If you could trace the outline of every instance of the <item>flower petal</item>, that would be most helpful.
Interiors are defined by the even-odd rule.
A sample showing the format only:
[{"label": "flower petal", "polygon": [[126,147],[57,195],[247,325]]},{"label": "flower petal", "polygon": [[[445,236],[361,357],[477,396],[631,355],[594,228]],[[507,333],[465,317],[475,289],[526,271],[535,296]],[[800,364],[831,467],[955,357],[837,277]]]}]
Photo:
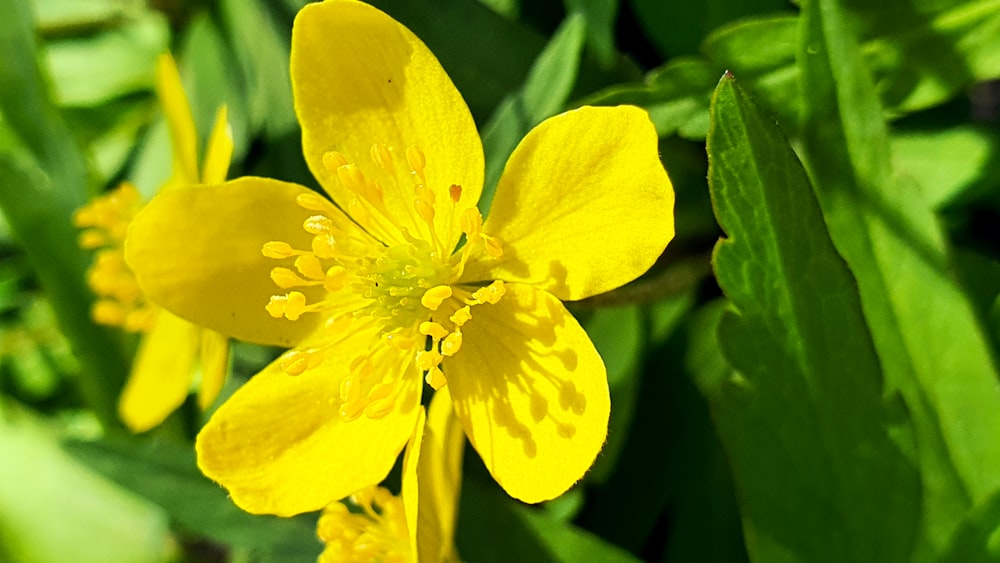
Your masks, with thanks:
[{"label": "flower petal", "polygon": [[498,279],[531,283],[545,289],[564,300],[576,300],[616,288],[644,273],[657,259],[674,234],[672,185],[657,155],[657,134],[646,113],[637,107],[623,106],[615,107],[585,107],[550,118],[529,132],[512,154],[501,178],[483,231],[500,239],[504,255],[497,261],[478,248],[463,275],[464,282]]},{"label": "flower petal", "polygon": [[157,96],[165,114],[173,150],[174,181],[190,184],[198,182],[197,149],[197,133],[192,114],[175,61],[168,52],[160,56],[157,62],[156,87]]},{"label": "flower petal", "polygon": [[201,383],[198,387],[198,405],[203,411],[212,406],[222,389],[229,367],[229,350],[228,339],[223,335],[211,330],[203,329],[200,334],[201,344],[200,349]]},{"label": "flower petal", "polygon": [[506,294],[497,304],[475,307],[472,320],[463,325],[464,342],[459,353],[448,359],[444,369],[457,414],[469,438],[497,482],[512,496],[533,504],[559,496],[580,479],[592,464],[606,437],[610,405],[609,392],[604,364],[587,335],[561,303],[548,293],[523,284],[507,284]]},{"label": "flower petal", "polygon": [[[295,322],[272,318],[264,309],[271,295],[282,293],[269,276],[277,261],[263,257],[261,250],[266,241],[284,241],[301,250],[310,248],[311,238],[301,227],[310,212],[296,205],[296,195],[312,192],[301,186],[261,178],[245,177],[220,185],[172,190],[155,197],[132,221],[126,245],[126,258],[147,296],[158,304],[183,318],[233,337],[257,343],[288,346],[299,341],[315,328],[316,315],[308,315]],[[310,301],[321,298],[320,289],[302,291]],[[335,221],[350,222],[341,215]]]},{"label": "flower petal", "polygon": [[158,425],[183,403],[190,391],[199,345],[200,328],[161,309],[150,331],[143,337],[130,375],[119,401],[119,414],[126,426],[134,432],[144,432]]},{"label": "flower petal", "polygon": [[364,487],[379,483],[389,471],[413,430],[419,407],[420,379],[408,353],[398,350],[375,368],[378,373],[394,373],[407,379],[396,409],[378,420],[363,416],[347,423],[338,417],[340,384],[347,366],[372,339],[372,334],[361,332],[350,336],[337,348],[327,352],[327,363],[299,376],[288,376],[275,362],[256,375],[219,408],[199,434],[196,445],[199,466],[206,475],[226,487],[235,503],[248,512],[287,516],[319,509]]},{"label": "flower petal", "polygon": [[225,181],[232,155],[234,144],[231,130],[227,120],[227,107],[222,105],[217,112],[213,127],[211,131],[206,149],[201,178],[201,183],[214,184]]},{"label": "flower petal", "polygon": [[464,441],[463,429],[455,416],[452,401],[446,387],[435,393],[427,412],[425,425],[423,416],[418,422],[415,434],[407,448],[407,454],[404,458],[402,492],[411,542],[417,555],[417,561],[431,563],[457,560],[454,553],[454,529],[461,486],[461,470]]},{"label": "flower petal", "polygon": [[[425,156],[426,185],[435,191],[436,231],[449,251],[458,240],[459,221],[447,219],[455,212],[475,205],[481,192],[484,172],[483,150],[471,112],[434,55],[412,32],[376,8],[359,2],[331,1],[306,5],[297,15],[292,33],[291,72],[296,111],[303,130],[303,151],[313,174],[343,209],[348,209],[352,194],[342,186],[335,173],[323,166],[323,153],[336,150],[365,171],[375,170],[371,155],[373,145],[379,142],[393,149],[396,168],[407,169],[406,150],[417,145]],[[401,225],[413,233],[427,233],[427,228],[414,213],[414,183],[384,183],[384,200]],[[461,198],[456,206],[448,195],[452,184],[461,186]],[[371,228],[363,217],[354,217]]]}]

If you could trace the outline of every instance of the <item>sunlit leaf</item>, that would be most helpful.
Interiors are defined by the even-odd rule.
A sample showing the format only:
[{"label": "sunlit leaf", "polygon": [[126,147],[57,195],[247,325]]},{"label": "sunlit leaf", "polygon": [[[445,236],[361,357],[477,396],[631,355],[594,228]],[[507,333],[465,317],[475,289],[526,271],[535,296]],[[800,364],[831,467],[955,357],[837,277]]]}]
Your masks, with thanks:
[{"label": "sunlit leaf", "polygon": [[751,558],[763,561],[907,561],[921,520],[918,473],[888,436],[889,413],[883,403],[880,365],[868,333],[853,278],[832,244],[803,169],[774,121],[761,113],[729,75],[724,76],[713,98],[713,119],[708,138],[709,178],[718,218],[727,236],[717,245],[714,260],[718,282],[735,307],[721,319],[718,335],[724,354],[738,372],[713,395],[713,414],[732,463]]}]

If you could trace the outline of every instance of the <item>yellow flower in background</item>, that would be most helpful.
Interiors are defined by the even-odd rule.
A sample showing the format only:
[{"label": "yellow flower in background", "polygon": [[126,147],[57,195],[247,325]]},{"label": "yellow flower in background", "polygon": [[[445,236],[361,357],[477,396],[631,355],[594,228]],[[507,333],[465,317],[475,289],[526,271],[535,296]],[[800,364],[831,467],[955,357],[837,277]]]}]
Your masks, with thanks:
[{"label": "yellow flower in background", "polygon": [[367,487],[347,500],[355,509],[350,509],[343,503],[335,503],[324,509],[316,531],[327,546],[319,559],[320,563],[377,561],[390,562],[445,562],[458,560],[453,540],[461,478],[461,465],[464,440],[463,431],[453,414],[451,399],[446,388],[434,396],[426,416],[421,412],[413,435],[408,443],[404,460],[401,496],[394,496],[384,487]]},{"label": "yellow flower in background", "polygon": [[[92,309],[92,316],[96,322],[143,334],[131,372],[119,402],[119,413],[124,423],[134,432],[142,432],[157,426],[184,401],[199,376],[198,403],[205,410],[213,403],[221,389],[228,367],[228,345],[226,337],[214,331],[202,329],[163,310],[148,301],[124,259],[124,243],[128,225],[143,206],[141,195],[134,186],[126,182],[111,192],[96,198],[76,212],[73,222],[84,230],[80,237],[81,247],[96,249],[94,262],[88,273],[88,283],[98,297]],[[232,141],[229,135],[225,109],[220,107],[206,151],[203,169],[199,172],[197,162],[197,135],[190,110],[175,63],[170,55],[162,55],[158,62],[156,88],[159,101],[166,115],[173,147],[173,174],[160,192],[183,186],[206,182],[224,182],[232,151]]]},{"label": "yellow flower in background", "polygon": [[605,368],[589,338],[559,300],[577,300],[618,287],[647,271],[673,236],[673,190],[657,155],[657,135],[646,113],[636,107],[584,107],[546,120],[525,137],[508,161],[485,223],[476,208],[483,182],[484,153],[469,109],[432,53],[409,30],[379,10],[357,1],[329,1],[305,6],[296,18],[292,39],[292,83],[306,161],[332,202],[302,186],[250,176],[222,184],[161,194],[137,216],[130,229],[126,255],[144,290],[157,303],[185,318],[237,338],[293,348],[238,390],[215,414],[199,435],[197,447],[200,469],[227,488],[235,503],[250,512],[289,515],[321,508],[385,477],[413,431],[423,386],[450,390],[457,418],[491,474],[510,495],[530,503],[560,496],[586,473],[605,441],[610,405]]}]

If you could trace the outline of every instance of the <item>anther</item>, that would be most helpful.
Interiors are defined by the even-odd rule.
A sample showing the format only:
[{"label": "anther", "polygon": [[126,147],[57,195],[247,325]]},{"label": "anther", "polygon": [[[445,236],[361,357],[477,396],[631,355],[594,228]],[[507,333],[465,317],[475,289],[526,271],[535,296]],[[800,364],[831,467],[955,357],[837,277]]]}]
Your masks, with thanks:
[{"label": "anther", "polygon": [[470,243],[473,238],[478,236],[481,231],[483,222],[482,216],[476,208],[468,208],[461,214],[461,229],[467,235]]},{"label": "anther", "polygon": [[311,192],[303,193],[296,196],[296,202],[298,206],[308,210],[319,211],[329,210],[330,206],[330,202],[317,193]]},{"label": "anther", "polygon": [[441,305],[443,301],[451,297],[453,292],[450,286],[444,285],[440,285],[435,287],[428,289],[421,298],[421,304],[426,308],[432,311],[436,310]]},{"label": "anther", "polygon": [[488,254],[495,259],[500,259],[503,255],[503,250],[500,241],[496,238],[484,234],[482,237],[484,240],[484,245]]},{"label": "anther", "polygon": [[336,151],[328,151],[323,154],[322,159],[325,168],[329,171],[338,174],[339,168],[349,163],[346,157],[342,154]]},{"label": "anther", "polygon": [[414,207],[423,221],[429,225],[433,224],[435,214],[434,209],[428,202],[421,199],[416,199],[414,202]]},{"label": "anther", "polygon": [[466,305],[457,310],[449,319],[458,327],[462,326],[472,318],[470,306]]},{"label": "anther", "polygon": [[439,390],[447,384],[447,381],[442,371],[439,367],[435,366],[428,370],[425,380],[428,385],[436,391]]},{"label": "anther", "polygon": [[418,175],[422,177],[426,162],[425,156],[419,147],[412,145],[406,149],[406,158],[411,170]]},{"label": "anther", "polygon": [[331,233],[322,233],[314,237],[311,244],[311,250],[318,258],[331,258],[335,256],[335,251],[336,239]]},{"label": "anther", "polygon": [[319,259],[315,256],[311,254],[303,254],[296,258],[294,264],[297,270],[304,276],[312,280],[325,280],[326,274]]},{"label": "anther", "polygon": [[443,358],[441,354],[435,350],[419,351],[415,359],[417,367],[422,371],[426,371],[439,365]]},{"label": "anther", "polygon": [[282,259],[292,256],[295,252],[288,243],[280,241],[269,241],[264,244],[262,248],[262,254],[266,257],[274,259]]},{"label": "anther", "polygon": [[502,281],[503,280],[496,280],[488,286],[480,288],[473,293],[473,298],[480,303],[496,304],[503,296],[506,290]]},{"label": "anther", "polygon": [[413,339],[398,333],[382,333],[382,341],[387,345],[395,347],[402,350],[410,350],[415,343]]},{"label": "anther", "polygon": [[441,352],[444,356],[452,356],[460,350],[463,340],[461,331],[455,331],[445,337],[440,346]]},{"label": "anther", "polygon": [[449,194],[451,199],[453,203],[458,203],[461,197],[462,193],[462,187],[457,184],[452,184],[449,188]]},{"label": "anther", "polygon": [[309,282],[299,276],[290,269],[282,267],[276,267],[271,270],[270,275],[272,281],[282,289],[287,289],[298,286],[307,285]]},{"label": "anther", "polygon": [[337,175],[344,187],[357,195],[364,197],[367,195],[367,187],[366,189],[367,180],[362,171],[352,164],[345,164],[337,168]]},{"label": "anther", "polygon": [[307,218],[303,223],[303,229],[313,235],[318,235],[328,233],[333,227],[333,221],[324,215],[314,215]]},{"label": "anther", "polygon": [[393,162],[390,149],[386,146],[377,142],[371,149],[371,158],[374,163],[381,168],[391,172],[393,171]]},{"label": "anther", "polygon": [[448,331],[441,325],[432,321],[424,321],[419,326],[420,333],[431,337],[436,341],[441,339],[448,335]]}]

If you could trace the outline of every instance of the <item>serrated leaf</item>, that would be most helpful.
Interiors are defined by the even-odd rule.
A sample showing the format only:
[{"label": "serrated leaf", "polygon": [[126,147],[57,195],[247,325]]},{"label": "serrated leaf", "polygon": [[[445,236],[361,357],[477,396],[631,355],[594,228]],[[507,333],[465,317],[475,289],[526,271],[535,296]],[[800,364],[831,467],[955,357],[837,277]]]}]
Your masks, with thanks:
[{"label": "serrated leaf", "polygon": [[853,278],[833,246],[805,173],[778,127],[749,100],[729,74],[722,78],[713,100],[713,119],[708,138],[709,180],[719,222],[727,236],[716,247],[714,262],[718,282],[735,307],[721,318],[718,335],[724,354],[739,374],[725,383],[713,397],[715,420],[731,459],[752,559],[764,561],[906,561],[916,537],[920,515],[918,474],[887,434],[888,413],[883,403],[879,363],[867,330]]},{"label": "serrated leaf", "polygon": [[901,393],[912,419],[918,463],[923,476],[925,516],[921,536],[923,557],[938,557],[967,509],[993,495],[1000,486],[1000,444],[993,438],[1000,434],[1000,390],[988,343],[966,296],[954,281],[947,244],[930,206],[919,190],[893,176],[886,128],[872,81],[840,6],[832,0],[813,0],[803,13],[801,52],[803,79],[803,111],[804,153],[832,239],[857,280],[866,319],[880,359],[888,391]]}]

